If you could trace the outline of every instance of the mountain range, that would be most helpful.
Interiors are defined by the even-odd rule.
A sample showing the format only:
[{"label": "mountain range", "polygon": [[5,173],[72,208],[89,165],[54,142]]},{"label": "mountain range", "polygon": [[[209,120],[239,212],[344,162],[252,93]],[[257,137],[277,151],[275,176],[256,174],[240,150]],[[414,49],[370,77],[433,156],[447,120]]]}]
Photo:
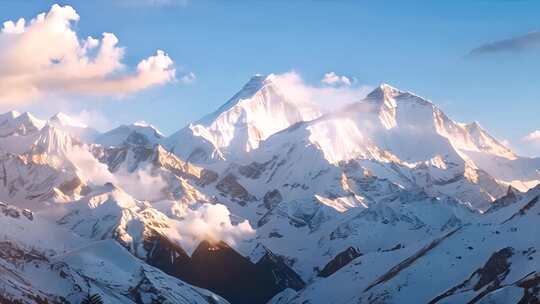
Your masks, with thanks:
[{"label": "mountain range", "polygon": [[521,157],[477,123],[456,123],[430,100],[384,83],[361,100],[329,112],[316,104],[297,100],[271,76],[256,75],[217,110],[167,136],[150,124],[140,122],[101,132],[60,112],[45,121],[31,114],[13,111],[0,115],[0,218],[0,303],[78,303],[88,295],[99,294],[106,303],[292,303],[538,303],[540,287],[540,239],[535,225],[540,218],[540,158]]}]

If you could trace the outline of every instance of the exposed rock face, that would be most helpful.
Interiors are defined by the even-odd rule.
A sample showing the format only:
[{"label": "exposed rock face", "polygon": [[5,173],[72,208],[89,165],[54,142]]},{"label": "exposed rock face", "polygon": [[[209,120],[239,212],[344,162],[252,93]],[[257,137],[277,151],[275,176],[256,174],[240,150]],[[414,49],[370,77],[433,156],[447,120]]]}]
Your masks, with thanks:
[{"label": "exposed rock face", "polygon": [[256,263],[241,255],[222,241],[215,244],[205,241],[201,242],[190,258],[181,247],[169,241],[164,237],[156,236],[156,238],[148,241],[147,246],[149,254],[147,262],[169,274],[189,283],[212,291],[222,296],[234,304],[250,304],[265,303],[272,297],[286,288],[292,288],[298,290],[306,286],[301,278],[278,257],[269,251]]},{"label": "exposed rock face", "polygon": [[187,273],[189,270],[191,259],[181,246],[178,245],[159,234],[156,233],[146,240],[144,246],[148,253],[146,259],[149,264],[158,268],[169,274],[173,275],[176,273]]},{"label": "exposed rock face", "polygon": [[483,267],[476,272],[479,277],[478,282],[474,286],[474,290],[479,290],[483,288],[487,285],[491,283],[497,284],[496,282],[499,278],[499,276],[504,276],[508,274],[510,264],[508,260],[513,254],[513,249],[509,247],[506,247],[494,253],[489,259]]},{"label": "exposed rock face", "polygon": [[540,296],[540,272],[534,272],[525,278],[519,281],[516,285],[524,289],[524,295],[520,300],[518,304],[536,304],[540,303],[539,294]]},{"label": "exposed rock face", "polygon": [[27,209],[22,209],[22,210],[14,206],[9,205],[2,202],[0,202],[0,212],[1,212],[6,216],[8,216],[17,219],[21,218],[21,215],[25,217],[28,220],[32,221],[33,219],[33,212]]},{"label": "exposed rock face", "polygon": [[524,216],[527,212],[529,210],[537,204],[540,198],[540,196],[536,196],[518,211],[509,218],[502,223],[504,223],[508,222],[516,218]]},{"label": "exposed rock face", "polygon": [[516,194],[516,190],[511,186],[509,186],[507,192],[505,196],[499,198],[492,203],[490,208],[485,212],[487,213],[491,213],[496,211],[504,207],[511,205],[515,203],[519,200],[519,196]]},{"label": "exposed rock face", "polygon": [[216,186],[217,189],[221,191],[225,195],[226,195],[233,201],[237,203],[242,206],[244,206],[248,203],[256,200],[256,197],[251,194],[238,182],[236,177],[232,174],[228,174],[220,180]]},{"label": "exposed rock face", "polygon": [[265,249],[266,253],[262,257],[256,264],[258,266],[263,269],[267,272],[273,274],[275,286],[276,284],[280,290],[280,291],[289,288],[293,289],[297,291],[303,288],[305,284],[301,277],[292,269],[284,262],[282,257],[276,255],[266,248]]},{"label": "exposed rock face", "polygon": [[283,199],[283,198],[279,190],[275,189],[271,191],[269,191],[265,194],[263,198],[263,202],[265,207],[270,210],[277,206]]},{"label": "exposed rock face", "polygon": [[501,287],[501,283],[509,273],[511,264],[509,260],[515,252],[512,247],[506,247],[492,254],[484,266],[475,271],[467,280],[460,284],[453,287],[444,293],[436,297],[428,303],[433,304],[438,303],[442,300],[455,294],[461,292],[465,292],[470,290],[481,291],[468,303],[475,303],[485,296],[489,293]]},{"label": "exposed rock face", "polygon": [[336,272],[351,262],[358,257],[362,255],[359,251],[352,247],[348,247],[348,248],[338,254],[330,261],[329,261],[319,273],[318,275],[322,277],[328,277]]},{"label": "exposed rock face", "polygon": [[409,257],[390,269],[390,270],[381,276],[366,288],[364,292],[369,290],[374,287],[391,279],[397,275],[402,271],[412,265],[416,261],[423,256],[436,247],[442,242],[449,237],[458,231],[461,228],[458,228],[433,241],[425,246]]}]

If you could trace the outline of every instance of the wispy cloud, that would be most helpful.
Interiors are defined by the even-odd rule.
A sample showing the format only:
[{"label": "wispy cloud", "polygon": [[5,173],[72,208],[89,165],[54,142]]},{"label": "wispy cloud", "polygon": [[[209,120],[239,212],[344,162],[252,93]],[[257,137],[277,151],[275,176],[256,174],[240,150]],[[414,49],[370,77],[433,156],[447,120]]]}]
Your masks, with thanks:
[{"label": "wispy cloud", "polygon": [[336,86],[322,85],[312,85],[305,82],[301,76],[295,71],[291,71],[282,74],[272,75],[274,83],[287,94],[290,99],[300,104],[313,104],[317,105],[324,111],[330,111],[342,106],[355,102],[361,101],[372,89],[373,87],[356,84],[351,82],[351,85],[342,85]]},{"label": "wispy cloud", "polygon": [[495,41],[484,44],[476,48],[469,52],[468,56],[475,56],[491,54],[495,53],[508,52],[520,52],[532,49],[540,48],[540,31],[534,31],[527,34],[506,39],[502,40]]},{"label": "wispy cloud", "polygon": [[532,155],[539,156],[540,154],[540,130],[536,130],[529,133],[529,134],[522,138],[521,143],[522,148],[528,152]]},{"label": "wispy cloud", "polygon": [[324,84],[334,86],[342,86],[340,85],[347,86],[351,86],[353,82],[349,77],[337,75],[335,72],[330,72],[325,74],[321,81]]},{"label": "wispy cloud", "polygon": [[536,142],[540,144],[540,130],[536,130],[532,132],[525,137],[524,138],[525,141],[530,142]]},{"label": "wispy cloud", "polygon": [[[22,18],[16,21],[5,21],[0,32],[0,104],[11,105],[51,95],[72,94],[81,94],[119,96],[137,92],[153,86],[164,84],[178,80],[173,60],[162,50],[157,50],[155,54],[142,60],[134,68],[123,64],[124,48],[118,46],[118,38],[112,33],[103,33],[101,39],[90,37],[83,39],[79,37],[73,26],[81,18],[71,6],[62,6],[54,4],[49,12],[40,14],[28,22]],[[194,75],[179,81],[193,80]]]}]

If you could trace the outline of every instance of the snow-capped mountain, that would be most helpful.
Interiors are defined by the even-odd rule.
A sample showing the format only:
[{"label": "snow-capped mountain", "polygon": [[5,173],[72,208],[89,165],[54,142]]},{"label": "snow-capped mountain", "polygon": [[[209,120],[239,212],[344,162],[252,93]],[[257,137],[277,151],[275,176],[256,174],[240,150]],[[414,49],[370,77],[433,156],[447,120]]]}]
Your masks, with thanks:
[{"label": "snow-capped mountain", "polygon": [[276,76],[272,75],[267,76],[255,75],[244,86],[240,91],[214,112],[175,133],[168,138],[165,145],[172,151],[182,157],[191,161],[204,161],[212,159],[227,159],[239,154],[243,154],[257,148],[261,142],[273,134],[301,121],[310,120],[320,116],[320,112],[314,105],[301,103],[288,97],[286,93],[273,81]]},{"label": "snow-capped mountain", "polygon": [[465,303],[534,303],[538,300],[539,272],[538,239],[534,222],[538,222],[540,189],[536,187],[515,203],[481,218],[474,224],[456,227],[435,237],[426,239],[416,244],[400,245],[388,250],[364,254],[351,260],[349,264],[331,276],[317,280],[298,293],[288,290],[275,297],[271,303]]},{"label": "snow-capped mountain", "polygon": [[152,146],[160,141],[164,136],[157,128],[145,122],[138,122],[128,125],[123,125],[98,136],[95,140],[96,143],[105,146],[117,146],[125,143],[135,145]]},{"label": "snow-capped mountain", "polygon": [[60,112],[49,118],[48,123],[53,126],[66,132],[72,136],[80,139],[86,142],[93,142],[100,133],[98,131],[91,127],[74,119],[66,114],[61,112]]},{"label": "snow-capped mountain", "polygon": [[207,291],[186,284],[137,259],[116,242],[109,240],[95,242],[75,235],[53,223],[28,210],[21,210],[14,206],[0,203],[0,222],[2,226],[0,249],[0,267],[2,275],[0,277],[0,303],[79,303],[87,294],[99,294],[105,303],[226,303],[224,299]]},{"label": "snow-capped mountain", "polygon": [[102,134],[62,113],[43,121],[28,113],[10,112],[0,115],[0,200],[0,223],[4,228],[0,235],[0,302],[12,303],[77,303],[87,294],[99,294],[108,303],[385,303],[533,303],[539,298],[537,251],[540,242],[534,230],[538,215],[540,160],[518,156],[475,122],[468,124],[455,122],[429,99],[383,84],[357,102],[323,115],[316,105],[294,100],[273,76],[256,76],[219,109],[168,137],[147,123],[124,125]]}]

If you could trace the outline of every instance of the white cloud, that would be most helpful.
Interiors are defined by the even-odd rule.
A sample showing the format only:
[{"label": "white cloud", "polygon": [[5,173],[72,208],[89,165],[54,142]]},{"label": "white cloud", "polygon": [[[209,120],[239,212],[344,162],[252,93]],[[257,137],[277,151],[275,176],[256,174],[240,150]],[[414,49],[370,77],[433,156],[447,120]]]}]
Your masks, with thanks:
[{"label": "white cloud", "polygon": [[528,134],[524,139],[524,141],[535,143],[536,143],[540,144],[540,130],[536,130]]},{"label": "white cloud", "polygon": [[540,156],[540,130],[535,130],[530,133],[521,139],[521,141],[518,146],[519,148],[519,152],[520,152],[524,155],[533,156],[531,157],[536,157]]},{"label": "white cloud", "polygon": [[96,185],[102,185],[108,182],[112,182],[116,181],[114,175],[108,170],[107,165],[99,162],[89,151],[88,146],[84,145],[82,146],[73,146],[71,153],[68,154],[69,159],[74,165],[78,169],[77,172],[85,182],[90,182]]},{"label": "white cloud", "polygon": [[184,75],[180,78],[181,82],[186,83],[184,84],[189,84],[195,82],[197,78],[195,74],[192,72],[190,72]]},{"label": "white cloud", "polygon": [[292,71],[283,74],[271,75],[272,79],[278,87],[282,89],[292,101],[299,103],[316,104],[324,111],[329,111],[348,104],[362,100],[373,88],[366,86],[341,86],[337,87],[329,86],[315,86],[307,84],[296,71]]},{"label": "white cloud", "polygon": [[323,75],[325,76],[321,79],[321,83],[333,86],[351,86],[353,81],[349,78],[345,76],[342,76],[338,75],[334,72],[330,72]]},{"label": "white cloud", "polygon": [[153,175],[150,168],[141,168],[133,172],[128,172],[127,168],[120,168],[116,173],[111,173],[108,169],[107,165],[98,161],[89,150],[88,146],[84,145],[82,146],[73,146],[71,153],[68,154],[69,159],[77,169],[78,174],[86,182],[95,185],[102,185],[109,182],[114,184],[122,189],[136,199],[152,201],[163,199],[164,197],[162,190],[168,186],[165,180],[158,174]]},{"label": "white cloud", "polygon": [[81,18],[71,6],[61,6],[54,4],[48,13],[42,13],[28,22],[24,19],[4,22],[0,35],[0,104],[12,104],[30,100],[50,94],[60,94],[71,93],[121,96],[151,87],[174,81],[176,73],[172,59],[164,52],[159,49],[156,54],[141,61],[133,70],[123,64],[124,49],[118,46],[118,38],[113,33],[103,33],[101,40],[91,37],[82,40],[73,29],[73,24]]},{"label": "white cloud", "polygon": [[148,167],[139,169],[133,172],[129,172],[127,169],[123,168],[114,173],[115,180],[115,184],[120,186],[125,191],[135,198],[141,200],[155,201],[164,198],[163,190],[168,186],[164,179],[158,174],[152,175],[151,169]]},{"label": "white cloud", "polygon": [[102,131],[107,130],[113,127],[113,125],[109,119],[99,111],[90,110],[86,110],[86,109],[79,112],[68,112],[67,115],[72,118],[76,121],[91,127],[97,130]]},{"label": "white cloud", "polygon": [[255,231],[251,226],[247,220],[245,220],[237,224],[232,223],[230,217],[230,212],[226,206],[221,204],[210,204],[206,203],[201,205],[198,209],[194,209],[186,208],[183,220],[178,221],[177,228],[180,235],[180,242],[183,248],[190,252],[203,240],[214,241],[223,241],[233,246],[239,241],[247,239],[255,235]]}]

